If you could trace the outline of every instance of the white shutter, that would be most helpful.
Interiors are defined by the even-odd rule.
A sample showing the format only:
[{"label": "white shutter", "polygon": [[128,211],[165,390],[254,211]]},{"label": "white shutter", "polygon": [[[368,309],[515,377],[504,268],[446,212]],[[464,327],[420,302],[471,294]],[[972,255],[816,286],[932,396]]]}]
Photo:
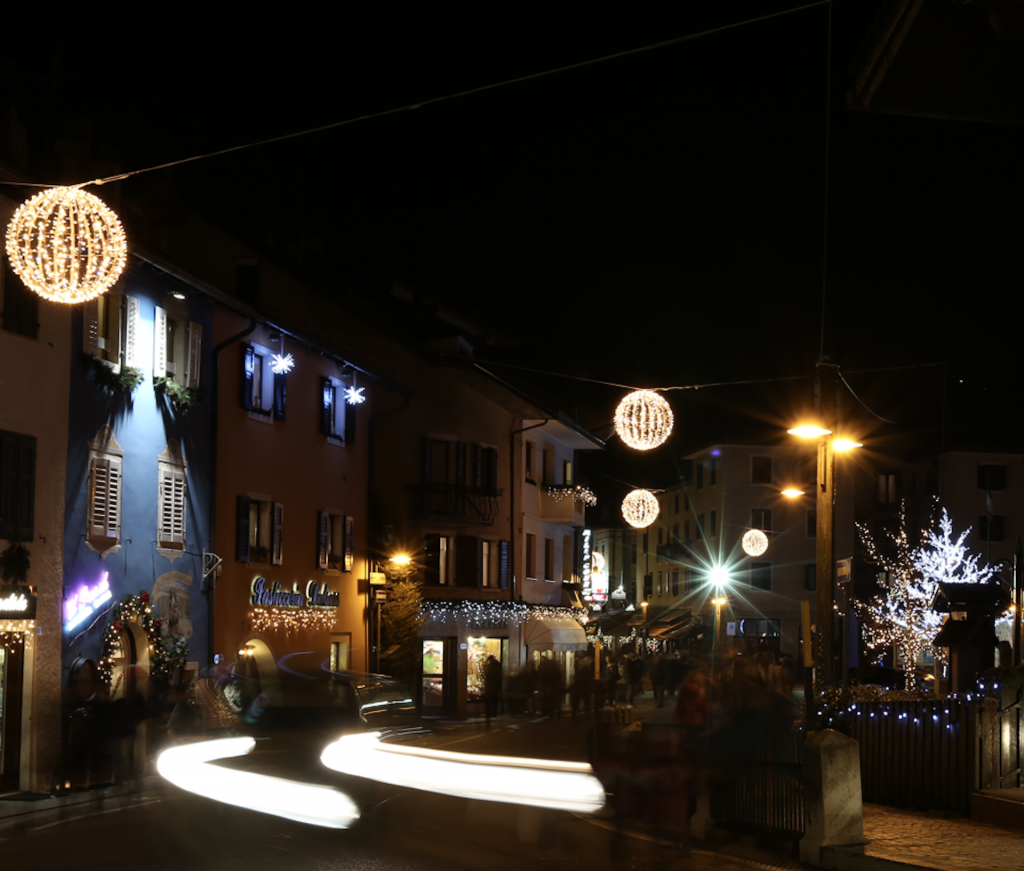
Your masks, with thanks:
[{"label": "white shutter", "polygon": [[154,316],[154,353],[153,374],[154,378],[167,376],[167,312],[157,305]]},{"label": "white shutter", "polygon": [[126,367],[141,368],[141,356],[139,344],[140,314],[140,300],[132,296],[126,296],[125,327],[125,363]]},{"label": "white shutter", "polygon": [[91,462],[89,492],[87,534],[90,539],[119,539],[121,460],[95,457]]},{"label": "white shutter", "polygon": [[83,353],[97,357],[100,345],[99,312],[99,300],[95,298],[82,304],[83,318]]},{"label": "white shutter", "polygon": [[161,546],[176,549],[182,549],[185,541],[185,521],[186,487],[184,470],[163,465],[160,471],[160,518],[159,541]]},{"label": "white shutter", "polygon": [[189,326],[185,380],[187,388],[194,388],[199,387],[201,362],[201,342],[202,328],[200,324],[190,321]]}]

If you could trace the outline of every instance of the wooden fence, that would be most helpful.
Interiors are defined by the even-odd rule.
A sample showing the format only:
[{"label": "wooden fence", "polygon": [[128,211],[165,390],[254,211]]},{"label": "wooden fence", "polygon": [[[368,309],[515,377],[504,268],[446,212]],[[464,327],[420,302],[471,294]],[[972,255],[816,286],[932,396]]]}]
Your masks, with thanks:
[{"label": "wooden fence", "polygon": [[971,795],[978,786],[979,735],[980,701],[936,700],[913,702],[859,702],[848,708],[849,734],[859,742],[863,800],[891,805],[954,811],[970,815]]}]

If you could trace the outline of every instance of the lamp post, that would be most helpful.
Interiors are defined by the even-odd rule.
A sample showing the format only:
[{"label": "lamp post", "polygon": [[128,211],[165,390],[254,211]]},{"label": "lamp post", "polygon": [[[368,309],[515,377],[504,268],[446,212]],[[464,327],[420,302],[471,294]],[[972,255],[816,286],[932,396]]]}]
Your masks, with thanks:
[{"label": "lamp post", "polygon": [[[834,512],[835,500],[834,479],[836,451],[847,451],[863,445],[848,439],[834,439],[831,430],[819,426],[805,425],[788,430],[790,434],[817,440],[816,509],[816,621],[817,629],[814,656],[811,699],[820,689],[834,684],[832,615],[834,610]],[[783,493],[793,498],[804,495],[801,490],[791,489]]]},{"label": "lamp post", "polygon": [[714,566],[709,573],[709,579],[715,590],[715,595],[710,601],[715,607],[712,650],[714,667],[717,671],[720,654],[719,648],[721,613],[721,609],[728,601],[724,594],[724,590],[729,580],[728,570],[723,566]]}]

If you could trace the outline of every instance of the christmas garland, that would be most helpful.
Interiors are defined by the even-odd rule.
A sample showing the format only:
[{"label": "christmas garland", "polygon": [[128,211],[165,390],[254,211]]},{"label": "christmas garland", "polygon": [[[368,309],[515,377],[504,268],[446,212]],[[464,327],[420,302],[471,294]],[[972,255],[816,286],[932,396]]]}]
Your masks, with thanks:
[{"label": "christmas garland", "polygon": [[161,637],[160,631],[163,621],[153,617],[149,592],[142,591],[137,595],[128,594],[111,609],[111,621],[104,632],[102,643],[102,652],[98,666],[101,681],[109,687],[112,681],[115,655],[120,647],[120,637],[125,628],[125,622],[132,621],[141,625],[146,634],[150,646],[149,669],[150,678],[158,683],[168,683],[175,668],[186,664],[188,653],[187,641],[182,636],[173,636],[166,640]]}]

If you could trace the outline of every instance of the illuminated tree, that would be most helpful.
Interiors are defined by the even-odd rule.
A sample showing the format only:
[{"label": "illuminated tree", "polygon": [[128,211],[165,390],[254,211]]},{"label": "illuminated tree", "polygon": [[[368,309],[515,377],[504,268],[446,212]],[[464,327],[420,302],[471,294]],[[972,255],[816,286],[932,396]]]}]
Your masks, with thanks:
[{"label": "illuminated tree", "polygon": [[921,551],[918,543],[933,534],[934,519],[913,542],[907,527],[906,504],[901,502],[897,530],[884,530],[879,542],[865,524],[857,523],[856,527],[868,562],[879,567],[882,573],[877,579],[882,592],[867,602],[855,601],[855,606],[862,622],[866,645],[873,650],[894,646],[903,657],[905,673],[905,689],[914,689],[914,671],[919,653],[930,644],[942,624],[941,616],[932,609],[932,601],[938,582],[924,575],[918,565]]},{"label": "illuminated tree", "polygon": [[986,564],[978,566],[980,555],[969,555],[964,542],[971,530],[971,526],[964,531],[954,543],[951,538],[952,532],[952,522],[944,508],[938,525],[941,535],[932,530],[928,531],[925,545],[918,551],[916,563],[917,569],[923,577],[937,583],[986,583],[994,574],[994,570]]}]

